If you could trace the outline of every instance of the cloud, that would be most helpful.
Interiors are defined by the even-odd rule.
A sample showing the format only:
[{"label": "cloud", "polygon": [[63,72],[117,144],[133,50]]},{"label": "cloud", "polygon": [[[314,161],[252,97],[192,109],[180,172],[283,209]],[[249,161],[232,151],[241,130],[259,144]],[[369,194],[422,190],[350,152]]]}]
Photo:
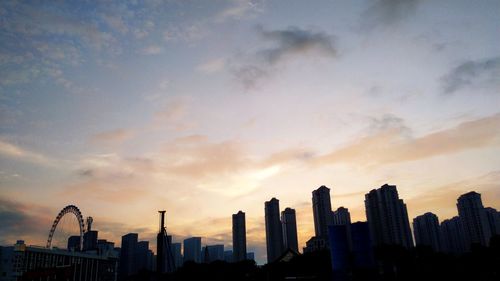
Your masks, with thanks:
[{"label": "cloud", "polygon": [[185,118],[188,114],[189,104],[190,100],[188,98],[178,97],[174,97],[167,100],[162,110],[155,112],[152,125],[155,128],[165,128],[172,129],[179,132],[185,131],[192,128],[196,127],[196,123],[192,121]]},{"label": "cloud", "polygon": [[[435,156],[455,153],[466,150],[500,145],[500,113],[479,119],[462,123],[455,127],[418,137],[413,137],[408,132],[408,128],[402,126],[400,121],[396,121],[394,126],[385,126],[380,127],[381,130],[368,136],[362,138],[357,142],[322,156],[317,157],[314,161],[317,164],[349,163],[363,165],[378,165],[417,160]],[[392,120],[384,123],[390,124],[395,122]]]},{"label": "cloud", "polygon": [[302,29],[295,27],[289,27],[288,29],[280,30],[266,30],[260,27],[258,29],[260,35],[265,39],[275,43],[275,47],[264,49],[258,53],[267,63],[274,64],[280,62],[288,56],[299,55],[303,55],[311,53],[315,53],[332,57],[337,55],[337,51],[334,45],[333,38],[329,35],[322,32],[317,32],[310,30]]},{"label": "cloud", "polygon": [[140,53],[144,55],[157,55],[163,53],[163,51],[164,51],[162,47],[157,45],[150,45],[152,46],[148,46],[140,50]]},{"label": "cloud", "polygon": [[444,94],[452,94],[466,87],[471,86],[493,85],[496,94],[500,88],[500,56],[486,59],[473,61],[473,60],[466,61],[455,67],[447,74],[441,78]]},{"label": "cloud", "polygon": [[380,26],[385,27],[389,27],[394,26],[408,19],[408,17],[414,15],[421,0],[379,0],[375,1],[369,1],[370,5],[368,9],[362,14],[361,22],[363,28],[369,30]]},{"label": "cloud", "polygon": [[[249,62],[235,63],[231,63],[230,68],[232,73],[238,82],[241,83],[246,90],[250,90],[256,88],[261,84],[262,80],[267,79],[278,71],[278,66],[285,62],[290,58],[317,55],[329,57],[333,58],[337,56],[338,52],[335,46],[333,36],[329,35],[324,32],[298,28],[293,26],[286,29],[268,30],[258,26],[256,30],[260,36],[266,43],[270,42],[273,46],[262,47],[247,59]],[[238,59],[233,61],[241,60],[242,55],[238,53]]]},{"label": "cloud", "polygon": [[224,9],[215,16],[215,22],[222,23],[228,20],[240,20],[246,17],[250,17],[255,14],[262,11],[263,0],[238,0],[236,1],[229,1],[230,5]]},{"label": "cloud", "polygon": [[47,237],[43,237],[42,235],[48,235],[53,218],[48,215],[53,213],[50,209],[33,204],[25,204],[20,202],[9,200],[4,198],[0,198],[0,225],[3,225],[0,229],[0,244],[5,245],[14,244],[16,240],[23,239],[31,243],[35,242],[40,244],[45,242]]},{"label": "cloud", "polygon": [[201,64],[196,67],[196,70],[207,74],[210,74],[218,72],[224,69],[226,62],[224,58],[215,58],[217,59],[213,59]]},{"label": "cloud", "polygon": [[45,156],[39,153],[33,152],[27,149],[25,149],[0,139],[0,155],[3,155],[7,157],[23,161],[30,162],[38,164],[50,164],[52,161]]},{"label": "cloud", "polygon": [[121,143],[133,137],[134,133],[133,131],[125,129],[119,129],[111,130],[98,133],[91,136],[91,141],[98,143],[108,143],[114,144]]}]

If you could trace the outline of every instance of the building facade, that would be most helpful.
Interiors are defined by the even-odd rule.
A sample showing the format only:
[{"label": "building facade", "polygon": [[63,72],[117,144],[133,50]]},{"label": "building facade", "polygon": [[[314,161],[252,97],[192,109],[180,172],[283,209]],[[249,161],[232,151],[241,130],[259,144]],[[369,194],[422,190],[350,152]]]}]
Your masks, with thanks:
[{"label": "building facade", "polygon": [[267,259],[268,263],[275,261],[279,257],[281,256],[284,251],[283,243],[282,226],[280,220],[279,200],[273,198],[269,201],[265,201],[265,219],[266,237]]},{"label": "building facade", "polygon": [[440,251],[441,237],[439,228],[439,220],[437,216],[432,213],[428,212],[424,214],[416,217],[415,217],[413,221],[413,227],[416,245],[429,246],[436,252]]},{"label": "building facade", "polygon": [[198,263],[202,262],[201,261],[201,237],[192,237],[184,240],[184,262],[191,261]]},{"label": "building facade", "polygon": [[474,192],[470,192],[460,196],[457,200],[457,205],[458,213],[462,223],[464,231],[465,244],[466,250],[470,249],[471,244],[480,244],[486,247],[489,243],[489,240],[491,236],[491,232],[487,217],[486,212],[483,206],[480,193]]},{"label": "building facade", "polygon": [[285,208],[285,210],[281,212],[281,217],[283,236],[284,249],[291,249],[298,253],[298,243],[297,232],[296,213],[294,209],[289,208]]},{"label": "building facade", "polygon": [[240,211],[236,214],[232,214],[232,229],[233,251],[233,261],[236,262],[242,261],[246,259],[246,255],[247,251],[246,246],[246,231],[245,212]]},{"label": "building facade", "polygon": [[314,222],[315,232],[316,237],[321,237],[326,240],[328,236],[328,226],[333,224],[332,219],[332,209],[330,195],[330,189],[325,186],[322,186],[312,192],[312,202]]},{"label": "building facade", "polygon": [[366,214],[373,242],[375,246],[384,245],[400,245],[409,248],[413,246],[413,239],[411,233],[408,216],[407,208],[402,199],[399,198],[396,186],[386,184],[378,189],[374,189],[365,195],[365,202]]}]

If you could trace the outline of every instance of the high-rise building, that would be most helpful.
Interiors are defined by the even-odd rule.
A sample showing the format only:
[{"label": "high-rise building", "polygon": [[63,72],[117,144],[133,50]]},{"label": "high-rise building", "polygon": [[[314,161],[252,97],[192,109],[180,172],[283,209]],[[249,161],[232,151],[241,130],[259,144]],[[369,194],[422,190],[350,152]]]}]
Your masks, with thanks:
[{"label": "high-rise building", "polygon": [[80,236],[78,235],[74,235],[76,236],[70,236],[68,239],[68,243],[67,247],[68,251],[79,251],[80,249]]},{"label": "high-rise building", "polygon": [[265,201],[265,220],[266,236],[267,258],[268,263],[275,261],[279,257],[281,256],[284,250],[283,245],[282,226],[280,220],[279,200],[273,198],[269,201]]},{"label": "high-rise building", "polygon": [[295,210],[291,208],[286,208],[281,214],[281,218],[283,234],[283,241],[285,249],[291,249],[298,252],[298,242],[297,233],[296,214]]},{"label": "high-rise building", "polygon": [[147,241],[139,241],[137,244],[135,255],[136,266],[138,271],[144,270],[148,270],[150,269],[150,265],[148,260],[149,250],[149,242]]},{"label": "high-rise building", "polygon": [[192,237],[184,240],[184,262],[191,261],[195,261],[193,262],[200,263],[201,261],[201,237]]},{"label": "high-rise building", "polygon": [[439,221],[437,216],[430,212],[425,213],[425,214],[415,217],[413,221],[413,228],[415,239],[415,243],[418,247],[418,245],[430,246],[436,252],[440,251],[440,245],[441,237],[440,239]]},{"label": "high-rise building", "polygon": [[232,214],[232,227],[233,249],[233,261],[236,262],[242,261],[246,259],[246,235],[245,216],[245,212],[240,211],[236,214]]},{"label": "high-rise building", "polygon": [[343,207],[339,207],[337,210],[332,213],[333,221],[333,225],[350,225],[351,223],[350,213],[349,213],[348,209]]},{"label": "high-rise building", "polygon": [[374,253],[373,252],[368,223],[366,222],[355,222],[350,225],[351,237],[352,245],[353,263],[356,268],[370,268],[374,267],[375,263]]},{"label": "high-rise building", "polygon": [[181,243],[172,243],[171,245],[173,261],[174,261],[175,268],[179,268],[181,267],[183,263],[183,259],[181,251]]},{"label": "high-rise building", "polygon": [[138,240],[138,233],[130,233],[123,236],[121,242],[120,263],[120,267],[119,271],[120,273],[121,279],[126,277],[137,273],[136,255]]},{"label": "high-rise building", "polygon": [[493,235],[500,235],[500,212],[499,212],[495,209],[490,207],[486,207],[488,208],[485,208],[486,215],[490,228],[492,236]]},{"label": "high-rise building", "polygon": [[328,226],[332,224],[332,209],[330,195],[330,189],[325,186],[322,186],[312,192],[312,201],[314,221],[315,233],[316,237],[321,237],[324,239],[328,239]]},{"label": "high-rise building", "polygon": [[366,214],[373,242],[375,246],[386,244],[391,245],[401,245],[407,248],[414,246],[410,228],[406,205],[404,204],[403,200],[399,198],[396,186],[386,184],[378,189],[374,189],[365,195],[365,200]]},{"label": "high-rise building", "polygon": [[441,246],[441,251],[452,254],[462,254],[465,250],[465,242],[464,231],[461,219],[457,216],[454,217],[443,221],[440,226]]},{"label": "high-rise building", "polygon": [[486,213],[483,206],[480,194],[473,191],[462,195],[458,198],[457,203],[458,213],[463,225],[466,245],[466,249],[469,250],[472,243],[486,246],[489,244],[489,240],[491,236],[491,232]]}]

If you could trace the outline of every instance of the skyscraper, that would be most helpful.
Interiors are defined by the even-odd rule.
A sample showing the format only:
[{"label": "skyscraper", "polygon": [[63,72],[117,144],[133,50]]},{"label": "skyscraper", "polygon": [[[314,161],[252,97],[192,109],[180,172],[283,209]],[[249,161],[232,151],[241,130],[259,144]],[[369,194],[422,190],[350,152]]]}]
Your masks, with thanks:
[{"label": "skyscraper", "polygon": [[462,254],[465,250],[465,244],[464,231],[463,226],[459,217],[455,215],[455,217],[443,221],[440,226],[441,244],[442,251],[446,253],[457,254]]},{"label": "skyscraper", "polygon": [[149,241],[138,241],[135,255],[136,265],[138,271],[143,270],[149,270],[150,268],[150,264],[148,264],[149,245]]},{"label": "skyscraper", "polygon": [[184,262],[191,261],[195,261],[193,262],[200,263],[201,261],[201,237],[192,237],[184,240]]},{"label": "skyscraper", "polygon": [[136,273],[137,273],[136,258],[136,253],[138,241],[138,233],[130,233],[123,236],[121,241],[120,264],[120,274],[121,278],[125,278]]},{"label": "skyscraper", "polygon": [[181,247],[182,247],[181,243],[172,243],[172,254],[174,262],[175,268],[179,268],[181,267],[183,263],[183,259],[181,251]]},{"label": "skyscraper", "polygon": [[395,245],[401,245],[407,248],[414,246],[410,228],[406,205],[404,204],[403,200],[399,198],[396,186],[386,184],[378,189],[374,189],[365,195],[365,200],[366,214],[373,242],[375,246],[386,244]]},{"label": "skyscraper", "polygon": [[312,192],[312,200],[314,221],[315,233],[316,237],[320,237],[326,240],[328,239],[328,226],[332,224],[332,210],[330,196],[330,189],[325,186],[322,186]]},{"label": "skyscraper", "polygon": [[233,249],[233,261],[236,262],[242,261],[246,259],[246,235],[245,216],[245,212],[240,211],[236,214],[232,214],[232,227]]},{"label": "skyscraper", "polygon": [[347,225],[351,224],[351,221],[350,214],[347,208],[341,207],[340,206],[337,210],[332,213],[333,219],[333,225]]},{"label": "skyscraper", "polygon": [[420,245],[430,246],[436,252],[440,251],[440,240],[441,242],[439,227],[439,221],[437,216],[432,213],[428,212],[424,214],[416,217],[415,217],[413,221],[413,227],[415,239],[415,243],[417,246]]},{"label": "skyscraper", "polygon": [[224,259],[224,245],[220,244],[216,244],[218,245],[209,245],[205,246],[202,250],[202,257],[204,257],[204,261],[202,262],[210,263],[216,261],[223,261]]},{"label": "skyscraper", "polygon": [[486,215],[490,228],[492,236],[493,235],[500,235],[500,212],[499,212],[495,209],[490,207],[486,207],[488,208],[485,208]]},{"label": "skyscraper", "polygon": [[296,217],[296,213],[294,209],[289,208],[285,208],[285,209],[281,214],[281,218],[283,234],[284,249],[291,249],[298,252],[298,243],[297,232]]},{"label": "skyscraper", "polygon": [[280,220],[279,201],[275,197],[270,200],[265,202],[265,218],[266,236],[267,258],[268,263],[275,261],[284,251],[283,246],[282,226]]},{"label": "skyscraper", "polygon": [[458,198],[457,203],[458,213],[463,225],[466,245],[466,250],[470,249],[470,244],[475,243],[480,244],[484,246],[488,246],[491,232],[486,214],[482,202],[480,194],[473,191],[462,195]]}]

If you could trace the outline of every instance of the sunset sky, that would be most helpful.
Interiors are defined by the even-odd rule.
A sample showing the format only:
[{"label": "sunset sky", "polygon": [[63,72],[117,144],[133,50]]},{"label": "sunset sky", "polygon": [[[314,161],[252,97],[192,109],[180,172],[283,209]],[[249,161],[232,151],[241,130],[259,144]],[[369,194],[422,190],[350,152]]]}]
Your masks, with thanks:
[{"label": "sunset sky", "polygon": [[231,215],[239,210],[246,212],[248,247],[262,263],[265,259],[264,202],[276,196],[280,201],[280,208],[296,208],[300,249],[314,233],[310,192],[322,185],[330,187],[333,208],[349,207],[353,221],[365,219],[363,194],[386,183],[397,185],[400,196],[407,204],[410,219],[427,211],[435,212],[441,221],[456,215],[456,197],[472,189],[482,194],[484,205],[500,209],[500,1],[417,0],[295,1],[155,1],[0,1],[0,244],[7,245],[24,238],[28,244],[44,245],[53,219],[66,204],[78,205],[84,216],[92,216],[100,237],[120,243],[121,236],[132,231],[155,245],[159,209],[167,210],[167,229],[178,243],[188,236],[202,236],[204,244],[223,243],[231,249]]}]

